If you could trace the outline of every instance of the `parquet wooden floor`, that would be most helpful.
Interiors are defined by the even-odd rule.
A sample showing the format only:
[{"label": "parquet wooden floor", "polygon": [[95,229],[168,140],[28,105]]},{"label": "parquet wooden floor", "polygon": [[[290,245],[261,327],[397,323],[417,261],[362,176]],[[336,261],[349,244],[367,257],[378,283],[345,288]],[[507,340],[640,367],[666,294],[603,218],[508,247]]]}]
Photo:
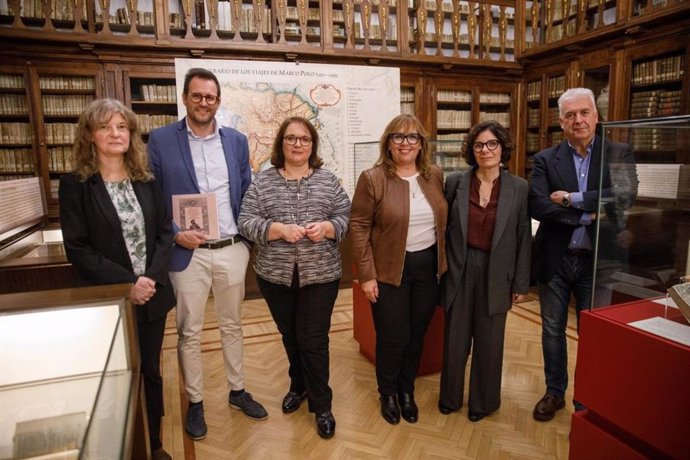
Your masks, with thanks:
[{"label": "parquet wooden floor", "polygon": [[[212,300],[208,303],[203,340],[205,398],[204,402],[208,432],[206,439],[194,443],[185,435],[183,425],[186,403],[177,361],[174,313],[169,314],[163,353],[163,369],[166,415],[163,419],[162,435],[165,449],[176,459],[436,459],[567,459],[572,397],[572,384],[566,397],[567,405],[550,423],[536,422],[531,415],[534,405],[544,392],[539,311],[536,299],[515,306],[508,316],[506,335],[502,401],[500,410],[477,423],[468,422],[466,408],[446,417],[437,410],[439,374],[417,378],[415,397],[420,409],[419,422],[413,425],[402,421],[396,426],[389,425],[380,417],[374,366],[360,354],[352,333],[351,288],[340,292],[332,320],[330,353],[331,359],[331,386],[334,392],[333,411],[337,421],[336,436],[328,441],[317,436],[313,415],[307,412],[306,401],[296,413],[286,415],[281,412],[281,400],[288,388],[287,362],[279,335],[263,300],[246,301],[243,309],[244,353],[246,389],[267,408],[270,417],[263,421],[254,421],[228,406],[226,385]],[[572,380],[577,344],[573,314],[569,324],[569,372]]]}]

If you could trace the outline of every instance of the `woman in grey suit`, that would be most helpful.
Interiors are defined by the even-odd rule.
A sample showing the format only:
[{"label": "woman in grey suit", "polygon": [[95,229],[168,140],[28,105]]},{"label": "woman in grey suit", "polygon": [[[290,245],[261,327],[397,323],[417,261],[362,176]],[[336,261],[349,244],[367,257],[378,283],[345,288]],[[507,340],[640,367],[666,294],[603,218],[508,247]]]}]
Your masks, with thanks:
[{"label": "woman in grey suit", "polygon": [[500,167],[510,159],[511,150],[509,134],[505,128],[495,121],[485,121],[474,126],[468,135],[464,157],[472,169],[464,173],[457,173],[447,177],[445,189],[449,210],[446,243],[448,270],[442,282],[440,302],[446,310],[444,351],[439,404],[440,413],[449,414],[462,408],[465,377],[465,366],[471,349],[472,356],[468,405],[468,419],[475,423],[500,408],[500,397],[505,321],[513,301],[521,301],[528,288],[530,271],[531,227],[528,210],[528,184],[524,179],[514,176]]}]

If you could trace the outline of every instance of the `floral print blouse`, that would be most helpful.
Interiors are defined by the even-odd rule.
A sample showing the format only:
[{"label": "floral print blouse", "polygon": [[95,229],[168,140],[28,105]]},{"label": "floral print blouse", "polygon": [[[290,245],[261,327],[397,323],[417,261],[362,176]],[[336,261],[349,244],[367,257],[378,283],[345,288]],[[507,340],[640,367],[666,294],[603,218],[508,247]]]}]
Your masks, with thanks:
[{"label": "floral print blouse", "polygon": [[146,244],[145,225],[143,213],[129,178],[121,181],[111,182],[105,182],[106,189],[117,212],[121,224],[123,235],[132,265],[134,274],[139,275],[143,275],[146,268]]}]

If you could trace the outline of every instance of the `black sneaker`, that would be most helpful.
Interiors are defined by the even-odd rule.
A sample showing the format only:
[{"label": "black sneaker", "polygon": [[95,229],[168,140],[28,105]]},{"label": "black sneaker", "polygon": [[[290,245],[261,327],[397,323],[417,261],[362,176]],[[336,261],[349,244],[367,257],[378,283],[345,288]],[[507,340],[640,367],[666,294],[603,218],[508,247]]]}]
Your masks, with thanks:
[{"label": "black sneaker", "polygon": [[204,439],[207,434],[207,426],[205,425],[203,403],[192,403],[189,406],[186,420],[185,429],[188,435],[195,441]]},{"label": "black sneaker", "polygon": [[229,397],[229,405],[232,407],[242,411],[247,416],[255,420],[263,420],[267,418],[268,414],[262,405],[253,399],[252,395],[248,391],[243,391],[241,394],[234,396],[230,392]]}]

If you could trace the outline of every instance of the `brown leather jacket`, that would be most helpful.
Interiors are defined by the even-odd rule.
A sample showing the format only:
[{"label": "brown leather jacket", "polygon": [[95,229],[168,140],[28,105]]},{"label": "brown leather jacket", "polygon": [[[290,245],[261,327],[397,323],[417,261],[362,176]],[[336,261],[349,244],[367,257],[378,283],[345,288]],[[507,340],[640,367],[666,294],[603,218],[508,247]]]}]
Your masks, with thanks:
[{"label": "brown leather jacket", "polygon": [[[373,279],[396,286],[400,285],[403,270],[409,219],[409,183],[397,176],[388,177],[382,165],[363,171],[358,180],[352,203],[350,222],[350,232],[353,249],[353,256],[358,272],[359,281],[364,282]],[[447,217],[447,205],[443,190],[443,172],[436,166],[432,166],[431,173],[428,178],[419,177],[419,184],[435,215],[438,253],[438,270],[437,274],[439,278],[447,269],[445,250],[445,236]]]}]

